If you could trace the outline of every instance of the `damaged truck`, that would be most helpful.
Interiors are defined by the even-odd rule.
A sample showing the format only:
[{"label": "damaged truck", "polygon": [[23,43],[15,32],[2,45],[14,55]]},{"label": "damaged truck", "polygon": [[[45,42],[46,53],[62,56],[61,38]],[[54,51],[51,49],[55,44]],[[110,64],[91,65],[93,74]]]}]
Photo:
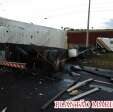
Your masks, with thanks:
[{"label": "damaged truck", "polygon": [[8,69],[10,68],[15,69],[24,70],[28,71],[32,73],[38,73],[47,74],[47,73],[59,71],[62,67],[65,59],[67,56],[67,36],[65,31],[57,29],[47,27],[43,26],[35,25],[32,23],[27,23],[16,21],[11,20],[3,18],[0,18],[0,67],[2,68],[4,67]]}]

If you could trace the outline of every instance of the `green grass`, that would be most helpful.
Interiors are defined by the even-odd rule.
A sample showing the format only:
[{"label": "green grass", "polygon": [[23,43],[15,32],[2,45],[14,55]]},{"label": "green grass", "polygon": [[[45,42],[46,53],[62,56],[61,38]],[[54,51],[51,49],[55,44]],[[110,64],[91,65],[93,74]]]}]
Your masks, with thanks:
[{"label": "green grass", "polygon": [[113,53],[103,53],[105,54],[95,55],[94,54],[86,58],[81,64],[81,65],[90,66],[96,67],[109,69],[113,69]]}]

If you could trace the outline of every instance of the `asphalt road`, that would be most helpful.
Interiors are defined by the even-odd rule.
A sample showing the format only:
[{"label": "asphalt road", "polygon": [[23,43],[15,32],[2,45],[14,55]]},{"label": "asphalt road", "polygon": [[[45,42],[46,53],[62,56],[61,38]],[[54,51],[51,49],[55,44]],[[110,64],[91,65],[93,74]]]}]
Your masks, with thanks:
[{"label": "asphalt road", "polygon": [[[6,112],[41,112],[42,110],[40,109],[42,105],[43,105],[50,99],[54,96],[61,90],[66,87],[67,87],[67,85],[72,83],[74,81],[78,80],[79,77],[72,77],[68,75],[70,74],[64,73],[66,74],[62,73],[53,74],[53,76],[57,77],[57,79],[50,77],[52,78],[45,77],[47,78],[41,77],[36,76],[38,77],[29,76],[26,74],[17,74],[5,72],[0,72],[0,112],[2,112],[3,109],[6,109]],[[85,98],[87,100],[111,100],[113,99],[113,95],[112,93],[108,93],[104,91],[99,91],[94,94],[90,95]],[[76,111],[77,112],[95,112],[99,111],[100,112],[100,109],[98,110],[85,109],[81,110],[82,109],[70,109],[56,110],[53,108],[54,104],[52,104],[43,112],[74,112]],[[91,77],[95,79],[102,80],[109,82],[109,80],[101,77],[99,77],[89,74],[82,72],[81,73],[80,81]],[[62,100],[60,99],[65,98],[70,97],[66,94],[65,94],[60,98],[57,100]],[[85,87],[81,88],[81,91],[84,91],[88,89],[88,86],[83,86]],[[106,112],[106,108],[105,110],[101,110],[101,111]],[[112,88],[112,84],[108,86]],[[113,112],[109,109],[108,111],[111,112],[109,111]]]}]

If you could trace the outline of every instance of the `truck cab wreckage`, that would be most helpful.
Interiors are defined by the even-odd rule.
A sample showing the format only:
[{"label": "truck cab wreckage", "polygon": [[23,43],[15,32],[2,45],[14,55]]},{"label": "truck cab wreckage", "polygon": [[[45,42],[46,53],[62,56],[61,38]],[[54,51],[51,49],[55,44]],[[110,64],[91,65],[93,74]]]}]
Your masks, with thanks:
[{"label": "truck cab wreckage", "polygon": [[67,36],[65,31],[60,30],[42,26],[35,25],[33,24],[15,21],[10,20],[2,18],[0,18],[0,55],[1,53],[0,60],[0,66],[3,67],[3,66],[9,68],[25,70],[36,73],[41,73],[45,74],[50,72],[54,72],[60,70],[65,58],[67,57]]}]

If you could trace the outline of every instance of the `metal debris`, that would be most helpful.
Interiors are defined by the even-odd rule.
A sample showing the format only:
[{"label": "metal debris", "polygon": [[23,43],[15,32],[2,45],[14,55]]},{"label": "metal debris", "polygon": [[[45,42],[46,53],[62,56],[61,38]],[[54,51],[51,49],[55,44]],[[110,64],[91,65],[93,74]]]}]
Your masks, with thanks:
[{"label": "metal debris", "polygon": [[7,108],[6,106],[1,112],[6,112]]},{"label": "metal debris", "polygon": [[1,90],[4,90],[3,86],[2,88],[1,86]]},{"label": "metal debris", "polygon": [[40,96],[45,95],[43,93],[39,93]]}]

